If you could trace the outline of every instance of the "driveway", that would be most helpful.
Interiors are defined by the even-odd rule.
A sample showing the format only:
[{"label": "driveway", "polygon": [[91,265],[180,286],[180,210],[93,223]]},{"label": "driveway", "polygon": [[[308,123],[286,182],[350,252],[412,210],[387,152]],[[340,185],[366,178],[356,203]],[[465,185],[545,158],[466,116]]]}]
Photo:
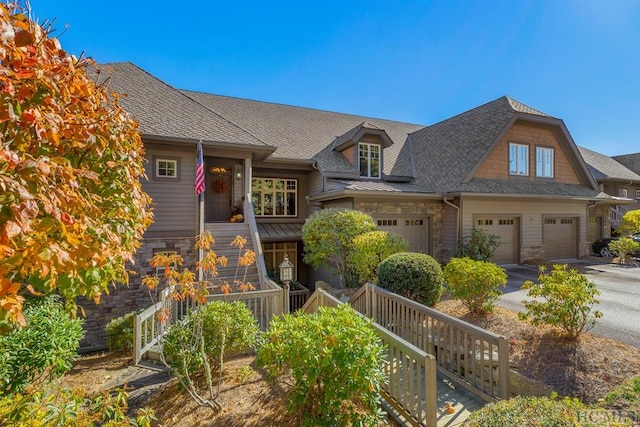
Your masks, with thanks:
[{"label": "driveway", "polygon": [[[615,264],[594,261],[578,260],[573,259],[560,261],[566,263],[579,264],[585,267],[585,274],[590,281],[594,282],[601,293],[599,297],[600,303],[597,307],[604,315],[590,332],[599,335],[614,339],[636,347],[640,349],[640,265],[632,266],[619,266]],[[516,312],[525,310],[521,300],[526,299],[526,291],[519,290],[525,280],[537,281],[538,271],[537,267],[525,265],[509,265],[503,267],[508,273],[508,284],[499,300],[498,305]]]}]

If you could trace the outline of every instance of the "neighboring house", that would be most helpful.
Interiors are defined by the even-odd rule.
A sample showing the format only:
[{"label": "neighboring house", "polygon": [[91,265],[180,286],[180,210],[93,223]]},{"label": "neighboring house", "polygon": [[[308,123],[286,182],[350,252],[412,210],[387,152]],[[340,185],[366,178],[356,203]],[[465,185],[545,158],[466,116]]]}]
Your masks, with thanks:
[{"label": "neighboring house", "polygon": [[623,215],[629,210],[640,208],[640,175],[627,167],[619,160],[582,147],[578,147],[592,174],[600,186],[601,191],[620,199],[618,203],[611,205],[608,213],[605,205],[597,205],[590,208],[588,235],[589,242],[603,238],[610,237],[609,233],[617,228]]},{"label": "neighboring house", "polygon": [[[555,259],[588,256],[591,244],[587,236],[588,207],[601,204],[607,209],[616,201],[599,189],[562,120],[550,116],[505,96],[431,126],[427,126],[175,89],[131,63],[100,64],[99,82],[108,78],[110,88],[124,95],[120,104],[138,120],[146,151],[148,181],[142,185],[154,200],[155,223],[148,229],[134,269],[141,276],[154,272],[147,263],[154,252],[174,251],[183,255],[190,266],[195,260],[192,244],[201,219],[193,185],[197,142],[202,140],[207,174],[203,226],[217,235],[230,231],[250,232],[228,222],[233,210],[242,204],[245,195],[250,195],[254,215],[244,213],[249,226],[255,218],[259,238],[251,239],[269,269],[277,268],[286,253],[294,265],[297,280],[312,287],[318,278],[330,279],[323,271],[313,271],[302,262],[301,227],[307,217],[316,210],[331,207],[354,208],[373,215],[379,229],[393,231],[409,240],[410,250],[426,253],[443,262],[455,254],[459,242],[477,226],[499,236],[502,242],[493,260],[500,263],[517,263],[534,258]],[[95,317],[99,323],[145,304],[139,278],[133,278],[127,298],[120,290],[104,300],[105,308]],[[100,331],[95,327],[85,343],[88,348],[100,341]]]}]

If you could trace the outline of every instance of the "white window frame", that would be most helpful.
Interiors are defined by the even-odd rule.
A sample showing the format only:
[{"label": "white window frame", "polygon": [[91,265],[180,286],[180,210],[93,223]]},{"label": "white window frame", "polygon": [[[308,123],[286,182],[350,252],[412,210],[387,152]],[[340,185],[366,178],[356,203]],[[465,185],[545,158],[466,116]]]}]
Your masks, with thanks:
[{"label": "white window frame", "polygon": [[627,188],[620,188],[620,197],[627,198],[628,196],[628,192]]},{"label": "white window frame", "polygon": [[[264,217],[297,217],[298,193],[298,180],[291,178],[272,178],[254,177],[252,180],[252,188],[251,193],[255,216]],[[288,201],[289,197],[293,197],[293,212],[288,212]],[[278,200],[282,201],[283,213],[277,213],[278,209]],[[271,213],[265,213],[266,209],[271,203]],[[277,181],[282,182],[282,187],[278,189]],[[271,188],[266,188],[269,184],[271,180]]]},{"label": "white window frame", "polygon": [[636,190],[636,199],[639,200],[640,200],[640,190]]},{"label": "white window frame", "polygon": [[[155,161],[154,172],[154,176],[157,178],[178,179],[178,160],[174,159],[160,158],[156,158]],[[161,170],[163,169],[167,171],[171,169],[167,166],[170,164],[173,164],[173,175],[161,174]],[[165,166],[161,169],[161,163],[165,162]]]},{"label": "white window frame", "polygon": [[[178,251],[174,249],[160,249],[162,250],[158,250],[154,251],[153,255],[161,255],[165,256],[178,255]],[[165,267],[163,266],[157,266],[155,270],[155,275],[159,277],[163,276],[165,271]],[[176,261],[174,261],[170,267],[176,269],[178,266]]]},{"label": "white window frame", "polygon": [[[525,144],[509,143],[509,175],[520,176],[529,176],[529,146]],[[524,153],[524,159],[521,157]]]},{"label": "white window frame", "polygon": [[297,281],[297,273],[298,269],[297,256],[297,242],[289,242],[263,242],[262,247],[263,255],[267,269],[271,268],[279,271],[279,266],[284,259],[285,253],[288,257],[290,262],[294,265],[292,280]]},{"label": "white window frame", "polygon": [[[358,163],[361,177],[377,179],[381,179],[381,146],[378,144],[360,142],[358,145]],[[362,160],[366,161],[366,170],[362,171]],[[377,168],[372,168],[372,161],[377,159]]]},{"label": "white window frame", "polygon": [[536,147],[536,177],[549,178],[554,178],[554,172],[555,154],[553,148],[543,147]]}]

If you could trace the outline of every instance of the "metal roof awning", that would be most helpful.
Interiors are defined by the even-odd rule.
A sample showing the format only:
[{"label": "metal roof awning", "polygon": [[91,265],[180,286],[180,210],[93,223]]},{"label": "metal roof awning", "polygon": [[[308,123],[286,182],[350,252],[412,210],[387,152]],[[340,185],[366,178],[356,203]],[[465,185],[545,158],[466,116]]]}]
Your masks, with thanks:
[{"label": "metal roof awning", "polygon": [[284,224],[258,223],[257,228],[262,242],[294,241],[301,240],[302,233],[301,231],[303,223],[296,224],[286,223]]}]

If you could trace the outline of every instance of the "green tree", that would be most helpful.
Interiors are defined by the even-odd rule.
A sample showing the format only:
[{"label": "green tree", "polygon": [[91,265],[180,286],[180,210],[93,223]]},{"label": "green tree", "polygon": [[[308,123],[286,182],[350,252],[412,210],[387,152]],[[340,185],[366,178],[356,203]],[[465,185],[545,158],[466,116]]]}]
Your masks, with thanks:
[{"label": "green tree", "polygon": [[640,243],[634,241],[634,239],[626,237],[622,237],[618,239],[610,242],[608,246],[612,253],[618,256],[618,262],[621,264],[625,264],[629,259],[631,255],[635,253],[640,247]]},{"label": "green tree", "polygon": [[620,224],[617,230],[621,235],[629,235],[640,231],[640,209],[635,210],[627,211],[623,216]]},{"label": "green tree", "polygon": [[[526,311],[517,314],[521,320],[530,319],[532,324],[536,326],[546,324],[560,328],[570,340],[577,340],[581,334],[595,326],[598,318],[602,317],[602,313],[592,307],[600,302],[596,297],[599,293],[594,283],[589,281],[585,276],[579,273],[574,269],[568,269],[566,264],[562,265],[554,265],[550,274],[546,274],[544,265],[540,269],[540,273],[537,284],[527,280],[521,288],[528,290],[527,296],[534,299],[522,301]],[[534,298],[543,298],[538,301]]]},{"label": "green tree", "polygon": [[377,267],[383,260],[396,253],[408,251],[408,241],[397,234],[384,231],[371,231],[355,237],[353,241],[353,248],[349,255],[348,264],[353,267],[359,278],[359,283],[377,283]]},{"label": "green tree", "polygon": [[428,255],[420,253],[403,252],[392,255],[387,258],[379,265],[377,273],[378,277],[378,286],[428,306],[434,306],[440,299],[443,289],[443,273],[440,265],[435,259]]},{"label": "green tree", "polygon": [[302,228],[302,237],[305,249],[304,261],[315,268],[325,266],[333,268],[335,274],[339,276],[342,285],[355,286],[357,282],[357,276],[355,271],[348,261],[350,253],[353,249],[353,241],[356,236],[375,230],[376,225],[372,217],[362,212],[356,210],[340,209],[333,208],[316,212],[308,218]]},{"label": "green tree", "polygon": [[71,56],[61,48],[59,41],[51,35],[51,26],[42,27],[30,19],[17,3],[3,3],[0,7],[0,70],[0,217],[0,322],[7,326],[23,322],[21,293],[48,293],[55,290],[65,298],[70,309],[75,307],[74,298],[81,295],[97,301],[112,282],[127,283],[128,277],[125,261],[130,261],[152,217],[149,207],[150,199],[142,190],[140,180],[144,175],[142,142],[135,122],[119,107],[117,94],[108,92],[105,85],[96,85],[86,72],[92,61]]}]

